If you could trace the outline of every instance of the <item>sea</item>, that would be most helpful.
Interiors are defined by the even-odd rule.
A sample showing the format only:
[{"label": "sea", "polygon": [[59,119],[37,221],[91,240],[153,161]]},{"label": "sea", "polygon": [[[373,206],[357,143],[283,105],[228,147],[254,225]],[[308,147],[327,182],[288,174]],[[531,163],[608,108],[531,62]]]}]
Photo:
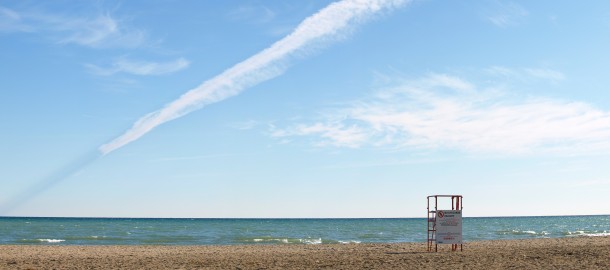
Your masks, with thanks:
[{"label": "sea", "polygon": [[[205,219],[131,218],[70,218],[26,217],[0,217],[0,244],[9,245],[173,245],[257,245],[276,244],[280,245],[301,244],[393,243],[414,242],[425,242],[427,238],[427,225],[426,218],[352,219]],[[465,242],[484,240],[610,236],[610,215],[590,216],[499,217],[463,217],[463,238]]]}]

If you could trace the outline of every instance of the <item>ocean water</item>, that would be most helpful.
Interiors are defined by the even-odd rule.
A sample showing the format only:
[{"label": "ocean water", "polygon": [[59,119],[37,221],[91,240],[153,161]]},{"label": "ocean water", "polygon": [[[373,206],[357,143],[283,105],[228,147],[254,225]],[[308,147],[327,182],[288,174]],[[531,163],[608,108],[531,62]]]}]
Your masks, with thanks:
[{"label": "ocean water", "polygon": [[[88,245],[223,245],[246,244],[320,244],[422,242],[427,240],[426,218],[384,219],[149,219],[115,218],[41,218],[19,217],[0,217],[0,244]],[[463,221],[463,237],[465,242],[480,240],[606,236],[610,235],[610,216],[558,216],[556,217],[495,217],[473,218],[465,217]]]}]

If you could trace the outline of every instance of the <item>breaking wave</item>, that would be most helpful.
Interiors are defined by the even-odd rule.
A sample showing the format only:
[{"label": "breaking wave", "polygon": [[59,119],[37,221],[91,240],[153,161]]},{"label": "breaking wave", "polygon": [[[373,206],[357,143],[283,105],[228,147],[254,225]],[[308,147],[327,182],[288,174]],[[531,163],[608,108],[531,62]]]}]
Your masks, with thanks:
[{"label": "breaking wave", "polygon": [[54,243],[58,243],[66,241],[67,240],[61,239],[37,239],[41,242]]}]

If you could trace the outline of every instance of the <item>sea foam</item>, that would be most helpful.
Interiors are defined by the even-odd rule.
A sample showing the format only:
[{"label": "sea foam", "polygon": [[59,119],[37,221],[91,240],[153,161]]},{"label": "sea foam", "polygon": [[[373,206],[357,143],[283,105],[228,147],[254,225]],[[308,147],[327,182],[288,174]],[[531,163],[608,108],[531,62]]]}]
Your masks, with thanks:
[{"label": "sea foam", "polygon": [[580,236],[589,237],[597,237],[610,236],[610,231],[607,231],[605,230],[601,232],[588,232],[580,230],[578,231],[574,231],[572,232],[568,231],[567,234],[568,237],[576,237]]},{"label": "sea foam", "polygon": [[275,238],[268,237],[264,238],[255,238],[250,241],[261,243],[274,243],[293,244],[321,244],[322,242],[322,238],[304,238],[306,239],[298,238]]},{"label": "sea foam", "polygon": [[66,240],[62,239],[36,239],[41,242],[54,243],[58,243],[63,242]]},{"label": "sea foam", "polygon": [[338,241],[339,243],[344,244],[359,244],[362,242],[360,241],[355,240],[352,240],[348,241]]}]

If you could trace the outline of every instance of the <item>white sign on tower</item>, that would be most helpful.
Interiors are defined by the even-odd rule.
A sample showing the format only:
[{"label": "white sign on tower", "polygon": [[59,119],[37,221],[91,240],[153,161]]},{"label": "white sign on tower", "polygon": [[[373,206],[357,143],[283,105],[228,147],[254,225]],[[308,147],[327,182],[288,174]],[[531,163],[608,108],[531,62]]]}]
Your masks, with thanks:
[{"label": "white sign on tower", "polygon": [[438,210],[436,217],[436,244],[462,244],[462,215],[461,210]]}]

